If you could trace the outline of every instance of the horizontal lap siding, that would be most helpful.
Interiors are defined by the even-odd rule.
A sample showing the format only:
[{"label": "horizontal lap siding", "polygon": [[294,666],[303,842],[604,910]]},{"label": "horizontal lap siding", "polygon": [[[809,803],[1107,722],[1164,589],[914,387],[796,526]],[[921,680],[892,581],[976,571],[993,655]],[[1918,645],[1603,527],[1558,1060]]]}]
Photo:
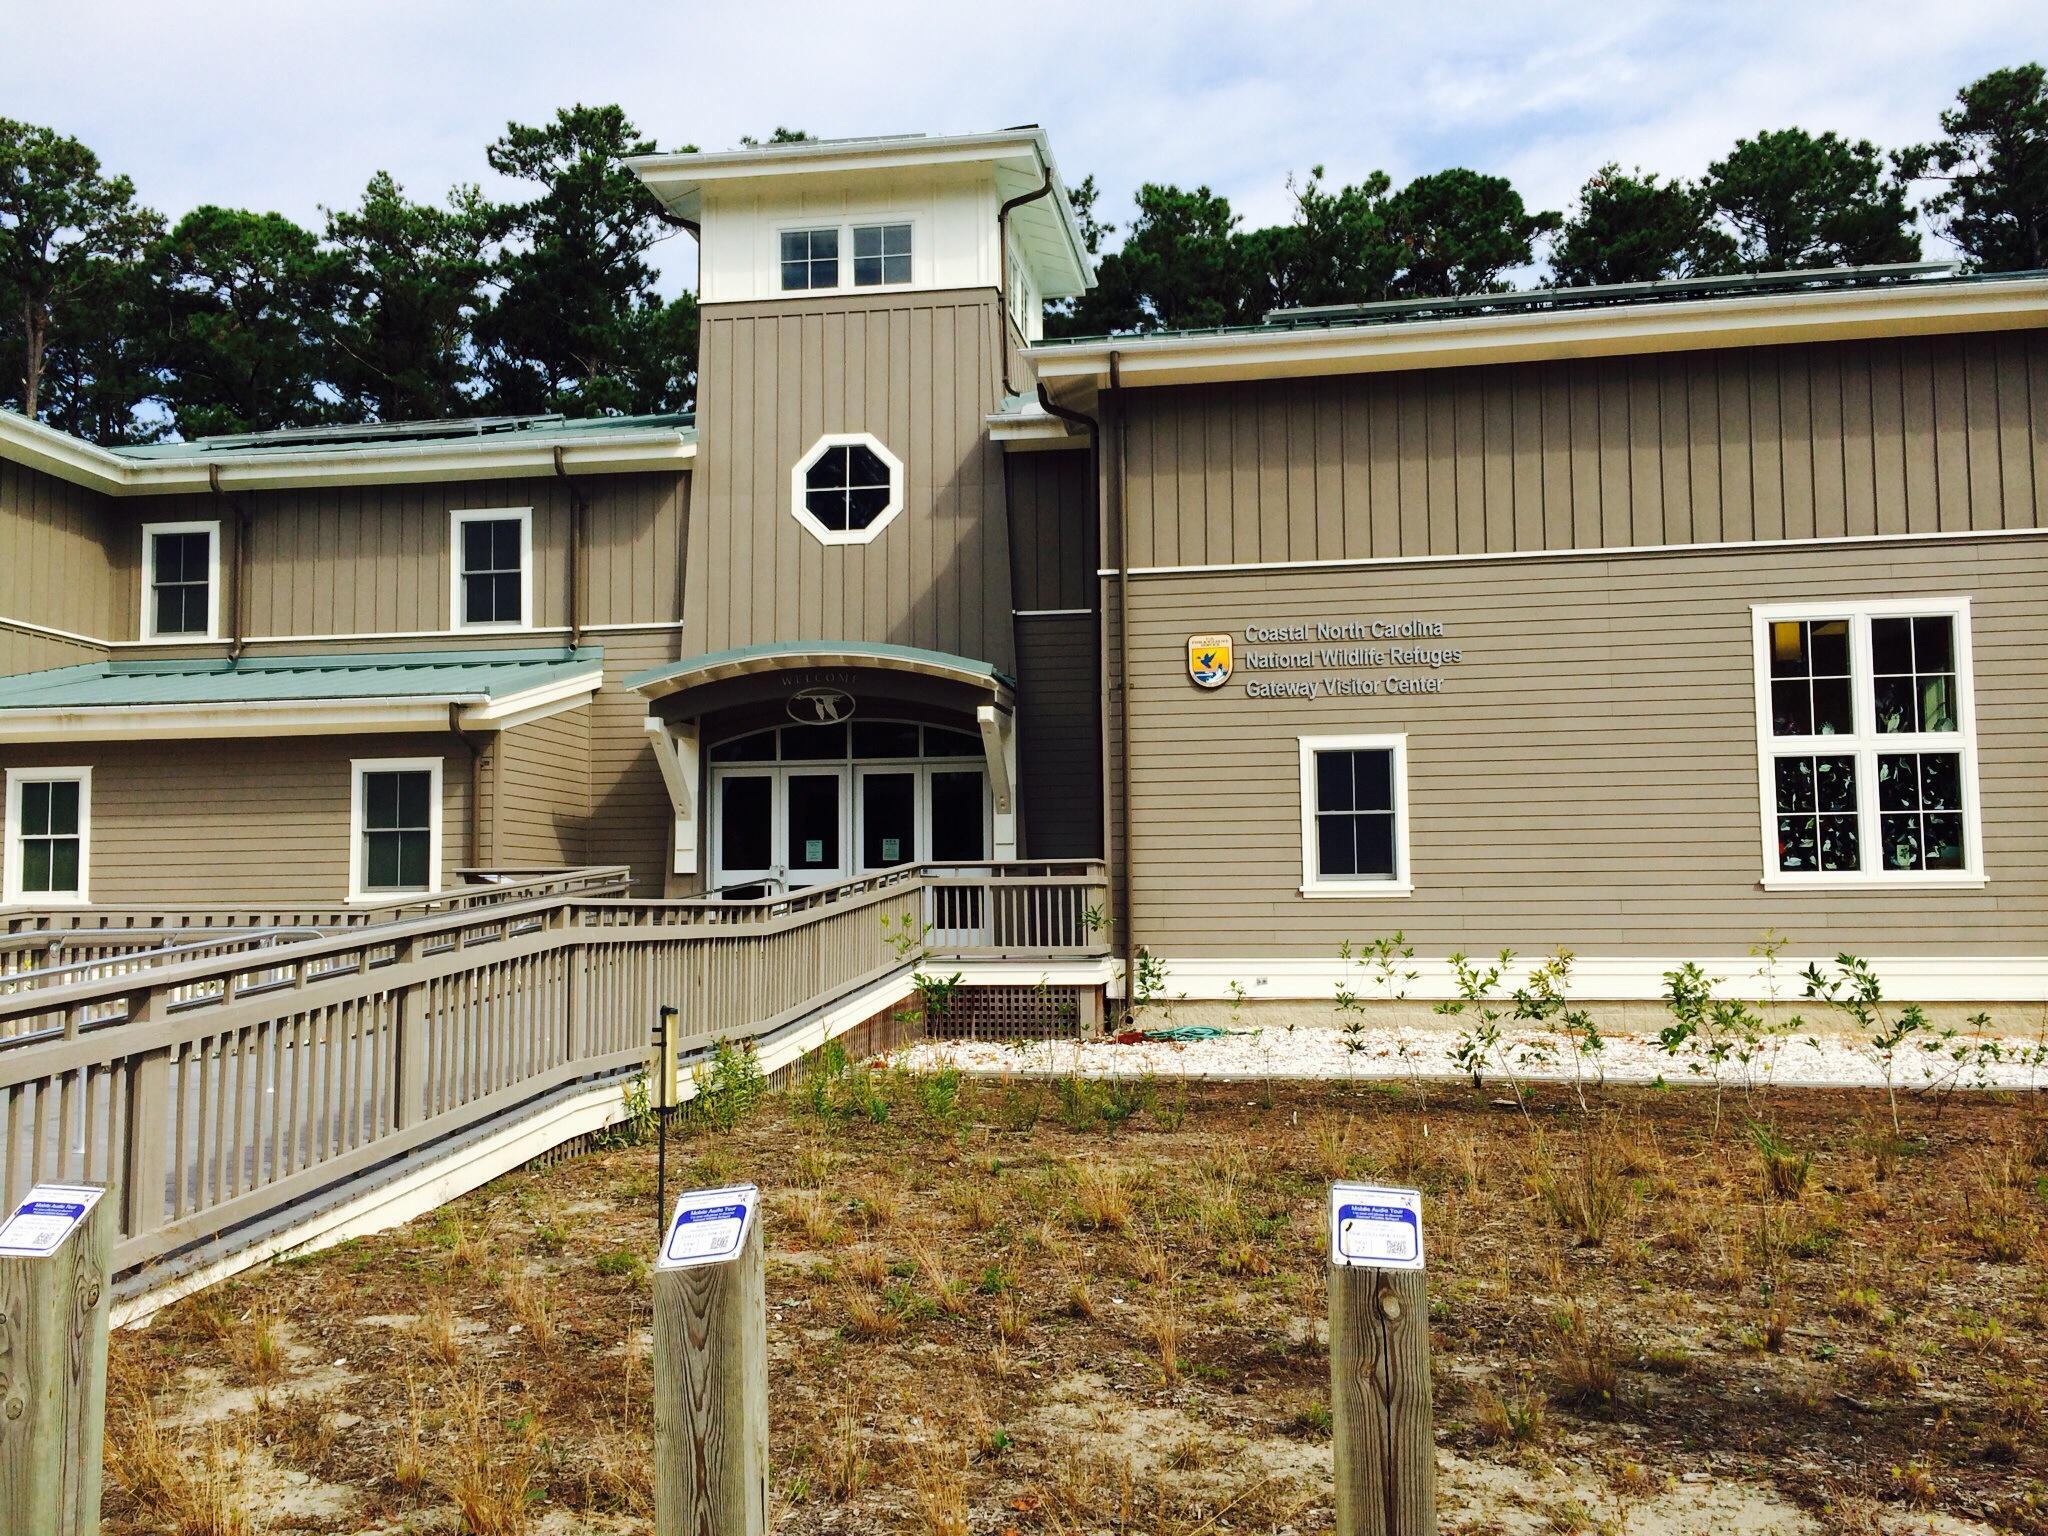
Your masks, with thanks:
[{"label": "horizontal lap siding", "polygon": [[[0,617],[97,638],[110,638],[116,610],[115,575],[109,564],[108,500],[100,494],[11,462],[0,461]],[[20,643],[18,638],[0,630],[0,672],[15,672],[98,659],[98,652],[58,655]]]},{"label": "horizontal lap siding", "polygon": [[[1002,453],[987,437],[984,417],[996,407],[999,323],[993,290],[705,306],[700,371],[700,505],[686,601],[691,651],[700,652],[775,641],[848,640],[914,645],[1012,667],[1010,566]],[[874,433],[904,464],[904,510],[870,543],[825,546],[797,523],[791,512],[791,470],[822,434],[854,431]]]},{"label": "horizontal lap siding", "polygon": [[375,736],[276,740],[64,745],[0,749],[0,766],[91,765],[90,895],[97,902],[184,905],[266,902],[334,903],[347,895],[352,758],[440,757],[443,761],[443,880],[472,860],[468,849],[470,757],[461,744],[446,736]]},{"label": "horizontal lap siding", "polygon": [[1426,556],[2039,527],[2048,478],[2048,330],[1663,354],[1652,356],[1129,391],[1126,470],[1133,564],[1142,567]]},{"label": "horizontal lap siding", "polygon": [[[1400,929],[1427,953],[1568,947],[1590,954],[1740,953],[1769,927],[1803,948],[1986,955],[2038,953],[2048,928],[2048,540],[2023,537],[1942,544],[1506,562],[1473,565],[1142,578],[1133,585],[1133,787],[1137,939],[1167,955],[1333,955],[1339,942]],[[1987,885],[1983,890],[1767,893],[1758,888],[1762,864],[1750,603],[1920,595],[1971,596]],[[1463,649],[1439,696],[1252,700],[1245,691],[1246,668],[1213,695],[1189,684],[1184,643],[1193,632],[1242,631],[1247,623],[1349,618],[1441,619],[1448,633],[1423,644]],[[1408,732],[1414,896],[1365,900],[1301,899],[1299,735]]]}]

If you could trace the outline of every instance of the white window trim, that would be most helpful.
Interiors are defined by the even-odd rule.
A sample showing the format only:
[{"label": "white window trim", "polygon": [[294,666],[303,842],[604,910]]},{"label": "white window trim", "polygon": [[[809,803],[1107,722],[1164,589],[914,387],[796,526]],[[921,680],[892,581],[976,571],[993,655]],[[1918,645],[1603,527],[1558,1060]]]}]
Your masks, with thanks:
[{"label": "white window trim", "polygon": [[[142,543],[139,634],[142,641],[171,643],[216,640],[220,638],[222,523],[218,520],[188,520],[142,523]],[[154,578],[154,540],[157,535],[203,532],[209,534],[209,552],[206,623],[204,633],[159,634],[155,628]]]},{"label": "white window trim", "polygon": [[[4,875],[0,875],[0,902],[38,906],[81,906],[90,904],[90,889],[92,768],[88,766],[60,767],[10,768],[5,771]],[[21,888],[20,804],[22,786],[30,782],[78,781],[80,788],[79,831],[79,889],[76,893],[24,892]]]},{"label": "white window trim", "polygon": [[[519,632],[535,629],[532,507],[459,509],[450,512],[450,632]],[[463,616],[463,529],[471,522],[508,520],[516,518],[520,524],[520,619],[516,622],[467,622]]]},{"label": "white window trim", "polygon": [[[1970,598],[1966,597],[1831,600],[1818,595],[1810,600],[1751,605],[1763,890],[1772,891],[1906,890],[1980,887],[1986,884],[1979,786]],[[1875,759],[1880,752],[1957,752],[1961,758],[1966,868],[1950,871],[1897,871],[1876,867],[1880,848]],[[1875,728],[1870,639],[1872,618],[1946,616],[1953,620],[1958,731],[1879,734]],[[1803,753],[1856,757],[1860,871],[1785,872],[1778,869],[1774,758]],[[1836,619],[1850,621],[1852,734],[1790,737],[1773,735],[1769,659],[1769,630],[1772,622]]]},{"label": "white window trim", "polygon": [[[797,299],[818,295],[842,296],[906,291],[920,287],[926,248],[924,220],[917,212],[876,212],[836,218],[791,219],[774,225],[770,231],[772,263],[769,291],[771,297]],[[911,277],[903,282],[856,286],[853,280],[853,234],[854,228],[906,223],[911,229]],[[786,290],[781,281],[781,244],[784,233],[812,232],[836,228],[840,238],[839,281],[835,286]]]},{"label": "white window trim", "polygon": [[[1397,734],[1300,736],[1300,790],[1302,853],[1302,881],[1298,893],[1305,898],[1368,899],[1412,895],[1406,733]],[[1385,750],[1392,754],[1395,831],[1395,874],[1391,880],[1356,877],[1320,877],[1316,869],[1316,812],[1315,757],[1321,751]]]},{"label": "white window trim", "polygon": [[[903,462],[870,432],[828,433],[818,438],[791,469],[791,510],[794,517],[814,538],[827,545],[865,544],[875,539],[901,512],[905,499]],[[832,530],[810,513],[806,500],[806,472],[830,447],[855,445],[867,447],[882,461],[890,473],[890,496],[881,513],[865,529]]]},{"label": "white window trim", "polygon": [[[443,797],[443,759],[438,757],[352,759],[347,900],[351,903],[381,902],[439,893],[442,888],[444,812]],[[424,771],[430,774],[429,866],[427,887],[419,893],[365,890],[364,846],[365,830],[364,784],[366,775],[375,772],[399,772]]]}]

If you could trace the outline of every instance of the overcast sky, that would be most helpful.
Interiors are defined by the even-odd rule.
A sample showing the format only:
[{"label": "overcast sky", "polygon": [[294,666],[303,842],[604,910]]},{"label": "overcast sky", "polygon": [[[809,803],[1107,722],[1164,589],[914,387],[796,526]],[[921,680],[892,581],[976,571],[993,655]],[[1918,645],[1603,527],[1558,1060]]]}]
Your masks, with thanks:
[{"label": "overcast sky", "polygon": [[[2039,0],[1641,0],[1513,5],[1238,3],[1011,5],[953,3],[575,3],[571,0],[209,0],[183,7],[142,0],[0,0],[6,69],[0,111],[79,136],[169,215],[208,201],[277,211],[316,223],[319,207],[352,204],[371,172],[388,168],[418,197],[487,177],[481,150],[508,120],[538,121],[564,103],[617,101],[660,146],[724,147],[783,123],[821,135],[966,131],[1035,121],[1046,127],[1067,180],[1094,172],[1116,223],[1140,181],[1208,182],[1256,223],[1285,216],[1287,177],[1320,162],[1339,181],[1382,167],[1397,180],[1455,163],[1510,176],[1534,206],[1561,208],[1602,160],[1692,176],[1743,134],[1793,124],[1899,145],[1927,138],[1958,87],[1993,67],[2048,58],[2048,7]],[[694,279],[694,253],[680,237],[661,254],[670,288]]]}]

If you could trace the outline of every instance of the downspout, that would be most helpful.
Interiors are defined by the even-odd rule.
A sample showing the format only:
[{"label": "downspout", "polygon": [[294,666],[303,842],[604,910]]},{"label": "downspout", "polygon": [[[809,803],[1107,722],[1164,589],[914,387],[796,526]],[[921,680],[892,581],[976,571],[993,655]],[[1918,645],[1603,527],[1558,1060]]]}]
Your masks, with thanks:
[{"label": "downspout", "polygon": [[1010,199],[1000,205],[998,215],[998,260],[997,283],[999,303],[999,332],[1004,338],[1001,354],[1001,381],[1005,399],[1013,393],[1010,371],[1011,349],[1007,343],[1008,305],[1008,252],[1006,232],[1008,216],[1016,208],[1043,198],[1051,192],[1053,184],[1052,169],[1047,166],[1041,186],[1034,190]]},{"label": "downspout", "polygon": [[231,662],[238,661],[245,644],[245,625],[246,555],[252,524],[246,505],[241,498],[227,495],[222,487],[218,463],[208,463],[209,486],[214,497],[217,511],[224,507],[233,513],[235,536],[228,607],[230,634],[228,656]]},{"label": "downspout", "polygon": [[461,721],[461,704],[451,701],[449,705],[449,729],[468,750],[470,755],[469,830],[469,862],[474,867],[484,867],[482,840],[482,761],[484,749],[472,735],[464,730]]},{"label": "downspout", "polygon": [[1130,563],[1124,482],[1125,472],[1125,418],[1121,391],[1119,351],[1109,353],[1110,403],[1114,408],[1115,440],[1114,464],[1109,478],[1118,549],[1118,673],[1121,691],[1119,714],[1119,799],[1118,814],[1121,856],[1118,862],[1124,1002],[1127,1015],[1133,1012],[1136,976],[1132,866],[1133,862],[1131,788],[1131,728],[1132,692],[1130,671],[1129,602]]},{"label": "downspout", "polygon": [[568,473],[565,466],[563,448],[557,445],[553,451],[555,473],[567,485],[570,499],[570,522],[568,548],[568,579],[567,614],[570,648],[574,650],[580,646],[581,628],[582,551],[586,504],[577,483]]}]

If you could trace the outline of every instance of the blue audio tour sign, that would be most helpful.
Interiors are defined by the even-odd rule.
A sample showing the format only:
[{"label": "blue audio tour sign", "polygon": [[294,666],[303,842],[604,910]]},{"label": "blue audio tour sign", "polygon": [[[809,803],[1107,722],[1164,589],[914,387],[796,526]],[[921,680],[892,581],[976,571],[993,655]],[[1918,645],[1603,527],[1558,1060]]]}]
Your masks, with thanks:
[{"label": "blue audio tour sign", "polygon": [[55,1252],[74,1228],[78,1226],[105,1192],[100,1187],[39,1184],[33,1187],[0,1228],[0,1256],[45,1257]]},{"label": "blue audio tour sign", "polygon": [[723,1262],[737,1256],[758,1206],[758,1189],[752,1184],[684,1192],[680,1198],[655,1268],[676,1269]]},{"label": "blue audio tour sign", "polygon": [[1330,1263],[1335,1266],[1419,1271],[1425,1267],[1422,1233],[1422,1199],[1419,1191],[1337,1182],[1330,1190]]}]

